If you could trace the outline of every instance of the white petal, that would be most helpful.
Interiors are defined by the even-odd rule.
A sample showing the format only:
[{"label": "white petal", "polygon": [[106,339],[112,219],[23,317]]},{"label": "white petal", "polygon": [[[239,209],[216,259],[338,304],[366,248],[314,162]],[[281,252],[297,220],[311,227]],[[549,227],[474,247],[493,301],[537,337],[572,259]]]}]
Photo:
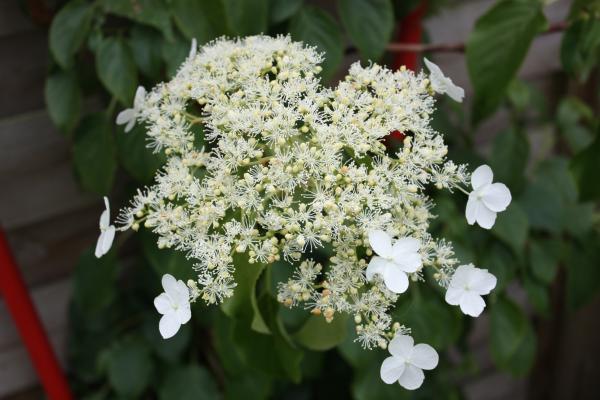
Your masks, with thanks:
[{"label": "white petal", "polygon": [[124,129],[124,132],[127,133],[131,131],[135,125],[136,121],[136,118],[132,118],[127,124]]},{"label": "white petal", "polygon": [[182,306],[189,305],[189,290],[186,284],[182,280],[178,280],[176,286],[176,290],[168,294],[177,302],[178,305]]},{"label": "white petal", "polygon": [[101,251],[103,255],[107,253],[110,249],[112,245],[115,235],[116,230],[114,226],[112,225],[111,224],[101,236],[102,240],[101,249]]},{"label": "white petal", "polygon": [[481,201],[477,199],[473,194],[469,195],[466,207],[465,213],[468,224],[472,225],[476,222],[476,218],[477,210],[481,205],[482,207]]},{"label": "white petal", "polygon": [[108,210],[104,210],[101,215],[100,218],[99,223],[99,227],[101,232],[105,231],[109,226],[110,224],[110,217],[109,212]]},{"label": "white petal", "polygon": [[481,296],[473,292],[466,291],[463,295],[461,299],[460,306],[462,312],[467,315],[474,317],[478,317],[481,313],[485,307],[485,303]]},{"label": "white petal", "polygon": [[420,248],[420,240],[410,237],[399,238],[394,244],[393,247],[393,251],[394,255],[398,254],[409,253],[413,253],[417,252]]},{"label": "white petal", "polygon": [[495,183],[485,188],[482,193],[482,200],[486,207],[495,212],[499,212],[503,211],[507,208],[510,203],[512,199],[510,191],[504,184],[500,183]]},{"label": "white petal", "polygon": [[388,289],[393,292],[398,294],[403,293],[406,291],[409,285],[408,278],[405,272],[400,269],[396,264],[385,269],[383,275],[385,284]]},{"label": "white petal", "polygon": [[408,359],[412,354],[413,349],[414,345],[414,341],[412,337],[408,335],[396,335],[390,342],[388,346],[388,350],[393,356],[398,357],[404,359]]},{"label": "white petal", "polygon": [[104,232],[101,232],[98,238],[97,243],[95,249],[95,257],[98,258],[102,257],[104,254],[102,251],[102,245],[104,238]]},{"label": "white petal", "polygon": [[197,40],[194,38],[193,37],[191,44],[190,50],[188,56],[188,58],[194,58],[197,52]]},{"label": "white petal", "polygon": [[453,305],[459,305],[463,294],[465,293],[465,290],[461,288],[455,287],[448,287],[447,292],[446,290],[445,300],[448,304]]},{"label": "white petal", "polygon": [[163,338],[166,339],[173,337],[178,331],[181,325],[174,313],[169,313],[162,316],[159,322],[159,330]]},{"label": "white petal", "polygon": [[175,314],[179,323],[184,324],[188,322],[191,318],[191,310],[189,306],[188,304],[188,306],[180,307],[175,311]]},{"label": "white petal", "polygon": [[437,365],[439,361],[439,356],[435,349],[430,345],[421,343],[414,346],[412,354],[410,358],[410,363],[421,369],[429,370],[434,369]]},{"label": "white petal", "polygon": [[172,311],[172,307],[171,300],[167,294],[166,293],[162,293],[154,299],[154,305],[157,311],[161,314],[166,314]]},{"label": "white petal", "polygon": [[170,293],[176,293],[177,291],[177,281],[172,275],[168,274],[164,274],[161,280],[162,286],[166,294],[167,293],[173,300],[174,297],[170,295],[172,294]]},{"label": "white petal", "polygon": [[[138,86],[138,87],[135,94],[134,103],[134,108],[136,111],[140,109],[143,103],[146,93],[146,89],[142,86]],[[135,117],[135,112],[134,115]]]},{"label": "white petal", "polygon": [[495,287],[497,282],[497,278],[486,270],[480,269],[475,268],[470,279],[469,284],[469,288],[474,292],[480,295],[485,295],[490,293]]},{"label": "white petal", "polygon": [[473,272],[476,268],[471,264],[464,265],[460,265],[455,271],[453,275],[449,286],[451,287],[462,288],[470,282],[470,278]]},{"label": "white petal", "polygon": [[135,110],[131,108],[122,111],[118,114],[116,120],[116,124],[121,125],[128,123],[132,120],[135,120]]},{"label": "white petal", "polygon": [[476,190],[480,188],[485,185],[491,184],[493,180],[493,173],[491,169],[488,165],[481,165],[472,173],[471,178],[471,183],[472,187]]},{"label": "white petal", "polygon": [[464,89],[454,84],[451,79],[448,78],[448,80],[446,88],[446,94],[451,98],[457,102],[461,103],[463,101],[464,95],[465,94]]},{"label": "white petal", "polygon": [[421,255],[418,253],[410,253],[406,254],[399,258],[394,260],[400,267],[404,271],[408,273],[416,272],[420,268],[422,264]]},{"label": "white petal", "polygon": [[375,252],[379,256],[387,258],[392,256],[392,239],[390,235],[383,231],[379,230],[369,232],[369,242],[372,248]]},{"label": "white petal", "polygon": [[398,381],[401,386],[408,390],[414,390],[420,387],[424,380],[424,375],[423,371],[419,368],[411,364],[407,364],[405,369],[403,373],[400,377]]},{"label": "white petal", "polygon": [[397,381],[403,373],[405,368],[406,364],[403,360],[393,357],[387,357],[383,362],[380,369],[380,376],[383,381],[387,384],[391,384]]},{"label": "white petal", "polygon": [[383,277],[383,272],[388,264],[386,260],[382,258],[377,256],[373,256],[367,268],[366,273],[366,277],[368,281],[372,281],[374,274],[379,274]]},{"label": "white petal", "polygon": [[481,202],[476,211],[476,221],[482,228],[487,229],[491,229],[494,224],[496,219],[497,213],[489,209]]}]

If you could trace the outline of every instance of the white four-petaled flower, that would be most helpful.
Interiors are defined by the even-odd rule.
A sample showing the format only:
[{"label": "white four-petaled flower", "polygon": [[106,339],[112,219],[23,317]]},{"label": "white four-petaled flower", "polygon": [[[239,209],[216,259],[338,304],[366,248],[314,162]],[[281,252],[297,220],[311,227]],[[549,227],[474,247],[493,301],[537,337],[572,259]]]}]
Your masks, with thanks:
[{"label": "white four-petaled flower", "polygon": [[464,95],[464,89],[454,84],[450,78],[445,76],[439,67],[434,63],[430,61],[426,58],[423,59],[425,63],[430,72],[430,79],[431,85],[434,91],[441,94],[447,94],[449,97],[458,102],[462,102]]},{"label": "white four-petaled flower", "polygon": [[177,333],[181,325],[187,323],[191,317],[191,313],[189,299],[189,290],[185,283],[181,280],[176,280],[171,274],[165,274],[162,278],[162,285],[165,292],[154,298],[154,304],[156,309],[162,316],[159,323],[159,331],[164,339],[170,338]]},{"label": "white four-petaled flower", "polygon": [[407,335],[398,335],[389,342],[388,349],[392,356],[385,359],[381,365],[380,372],[381,379],[387,384],[391,384],[397,381],[404,388],[410,390],[414,390],[420,387],[424,379],[423,369],[428,370],[434,369],[437,365],[439,361],[438,353],[429,344],[420,344],[414,345],[414,341],[412,337]]},{"label": "white four-petaled flower", "polygon": [[496,277],[484,269],[475,268],[472,264],[459,266],[454,273],[446,293],[445,299],[448,304],[453,305],[459,305],[462,312],[467,315],[474,317],[478,317],[486,306],[482,296],[490,293],[496,285],[497,281]]},{"label": "white four-petaled flower", "polygon": [[408,287],[408,278],[407,273],[412,273],[417,271],[421,266],[421,256],[418,251],[420,247],[420,243],[417,239],[409,237],[400,238],[392,244],[392,237],[384,231],[378,230],[369,232],[369,241],[372,248],[377,255],[372,258],[366,270],[366,277],[370,282],[375,274],[381,275],[387,288],[394,293],[402,293],[406,291]]},{"label": "white four-petaled flower", "polygon": [[503,183],[492,183],[493,179],[493,173],[490,167],[486,165],[482,165],[475,170],[471,176],[471,183],[473,190],[469,195],[466,210],[466,214],[467,222],[472,226],[476,221],[482,228],[491,229],[495,222],[497,213],[505,210],[511,202],[511,194],[509,189]]},{"label": "white four-petaled flower", "polygon": [[109,200],[105,195],[104,199],[105,205],[105,209],[102,213],[99,220],[100,234],[98,238],[97,243],[95,250],[95,256],[99,258],[106,254],[110,249],[112,245],[115,235],[116,230],[115,226],[110,224],[110,211]]},{"label": "white four-petaled flower", "polygon": [[134,126],[139,113],[143,107],[144,99],[146,94],[146,90],[141,86],[139,86],[136,91],[133,108],[129,108],[122,111],[117,115],[116,122],[119,126],[120,125],[126,124],[124,131],[129,132]]}]

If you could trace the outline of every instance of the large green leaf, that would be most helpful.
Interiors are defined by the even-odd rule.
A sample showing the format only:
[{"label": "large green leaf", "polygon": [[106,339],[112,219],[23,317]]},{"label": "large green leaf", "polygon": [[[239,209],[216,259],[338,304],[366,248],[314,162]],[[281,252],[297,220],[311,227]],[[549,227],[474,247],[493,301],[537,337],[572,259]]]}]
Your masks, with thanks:
[{"label": "large green leaf", "polygon": [[382,55],[391,37],[394,26],[394,18],[393,7],[390,0],[339,0],[338,3],[340,16],[343,24],[350,37],[360,51],[364,59],[369,59],[376,62]]},{"label": "large green leaf", "polygon": [[103,113],[97,113],[86,116],[81,122],[74,135],[73,154],[73,160],[75,171],[83,188],[89,191],[105,195],[109,193],[111,189],[117,165],[116,154],[111,127],[111,123],[108,121]]},{"label": "large green leaf", "polygon": [[195,274],[193,268],[193,261],[187,259],[184,253],[180,251],[172,249],[159,249],[157,245],[157,236],[145,229],[139,231],[139,238],[141,242],[143,254],[159,276],[166,274],[172,274],[176,279],[185,281],[194,278]]},{"label": "large green leaf", "polygon": [[58,12],[58,13],[53,19],[49,34],[49,44],[50,50],[54,58],[62,68],[67,68],[72,64],[74,55],[84,42],[89,31],[93,15],[93,9],[90,4],[82,0],[78,0],[70,2]]},{"label": "large green leaf", "polygon": [[195,38],[200,45],[213,39],[226,33],[224,7],[222,0],[172,0],[170,5],[176,24],[188,39]]},{"label": "large green leaf", "polygon": [[293,16],[300,8],[305,0],[270,0],[270,8],[269,13],[271,23],[280,23]]},{"label": "large green leaf", "polygon": [[129,41],[129,45],[136,65],[142,74],[154,81],[158,81],[161,77],[163,65],[162,55],[160,45],[162,38],[159,32],[151,28],[140,25],[136,25],[131,30]]},{"label": "large green leaf", "polygon": [[518,203],[514,202],[508,207],[506,211],[498,214],[496,222],[492,228],[492,232],[510,246],[517,256],[521,256],[525,242],[528,236],[529,226],[527,215]]},{"label": "large green leaf", "polygon": [[494,180],[506,184],[510,189],[513,195],[521,190],[524,183],[524,172],[527,165],[529,154],[529,142],[525,133],[514,129],[500,133],[494,140],[490,164],[494,173]]},{"label": "large green leaf", "polygon": [[267,33],[268,24],[269,0],[223,0],[226,17],[230,31],[238,35],[243,36],[258,34],[263,33]]},{"label": "large green leaf", "polygon": [[162,152],[156,153],[146,146],[146,130],[141,126],[137,125],[129,132],[125,133],[122,127],[117,130],[116,138],[117,146],[120,162],[128,173],[138,181],[146,184],[151,183],[157,170],[165,163],[166,159]]},{"label": "large green leaf", "polygon": [[528,319],[521,309],[513,302],[504,298],[500,298],[493,306],[491,310],[491,350],[492,358],[499,368],[518,376],[523,376],[529,371],[533,364],[536,351],[536,338],[535,333]]},{"label": "large green leaf", "polygon": [[593,136],[589,129],[586,125],[593,121],[594,114],[591,108],[581,100],[575,97],[564,97],[561,101],[558,107],[556,117],[556,121],[559,131],[563,135],[572,152],[578,152],[588,146],[593,140]]},{"label": "large green leaf", "polygon": [[580,200],[595,200],[600,198],[600,180],[598,174],[598,160],[600,160],[600,130],[597,131],[594,141],[587,147],[576,155],[572,160],[570,168],[578,185]]},{"label": "large green leaf", "polygon": [[137,85],[137,71],[131,50],[127,42],[119,38],[110,37],[103,40],[98,49],[96,56],[96,69],[100,80],[107,90],[120,101],[123,105],[131,105]]},{"label": "large green leaf", "polygon": [[80,311],[89,315],[94,315],[109,306],[116,299],[116,285],[117,267],[114,250],[100,258],[96,258],[92,249],[88,249],[79,259],[76,266],[73,278],[73,300]]},{"label": "large green leaf", "polygon": [[600,55],[600,19],[587,16],[573,22],[564,33],[561,45],[561,60],[564,70],[572,76],[577,77],[583,82],[587,80],[591,71],[598,63]]},{"label": "large green leaf", "polygon": [[266,265],[261,263],[249,264],[244,256],[236,255],[234,263],[236,267],[234,275],[235,276],[236,286],[233,296],[227,299],[222,303],[221,307],[225,314],[233,318],[244,319],[250,321],[251,327],[258,332],[265,333],[271,333],[264,320],[259,310],[256,289],[256,285]]},{"label": "large green leaf", "polygon": [[158,391],[160,400],[213,400],[222,399],[217,386],[209,372],[204,368],[198,365],[189,365],[175,368],[168,371]]},{"label": "large green leaf", "polygon": [[542,12],[542,2],[526,0],[504,0],[497,3],[481,17],[477,21],[473,30],[467,42],[466,53],[468,69],[475,91],[475,98],[472,118],[476,123],[488,116],[498,107],[502,100],[509,84],[513,79],[524,59],[530,45],[535,36],[546,27],[546,20]]},{"label": "large green leaf", "polygon": [[173,32],[170,15],[170,11],[167,5],[167,0],[100,0],[100,3],[107,13],[111,13],[128,18],[146,25],[151,26],[160,30],[166,38],[172,38]]},{"label": "large green leaf", "polygon": [[341,343],[345,338],[347,330],[347,319],[345,315],[336,315],[332,322],[328,323],[323,316],[317,316],[311,315],[307,321],[298,332],[294,333],[294,339],[303,346],[309,349],[320,351],[331,349]]},{"label": "large green leaf", "polygon": [[575,243],[569,247],[569,251],[565,260],[567,267],[567,304],[572,310],[583,306],[593,299],[598,295],[600,288],[600,236],[595,234],[587,236],[581,243]]},{"label": "large green leaf", "polygon": [[143,392],[150,383],[153,367],[152,361],[149,350],[146,346],[143,341],[138,338],[130,338],[117,343],[110,350],[106,358],[108,377],[110,383],[113,388],[121,397],[130,398],[139,398]]},{"label": "large green leaf", "polygon": [[323,69],[322,75],[324,80],[328,80],[332,77],[342,60],[343,52],[343,45],[341,33],[334,19],[326,12],[314,7],[305,6],[301,9],[291,21],[290,32],[292,36],[295,40],[302,41],[309,45],[316,46],[319,51],[324,53],[325,60],[322,65]]},{"label": "large green leaf", "polygon": [[538,239],[530,243],[529,250],[529,264],[533,276],[543,283],[548,284],[552,282],[556,275],[561,253],[562,244],[558,239],[548,238],[546,239]]},{"label": "large green leaf", "polygon": [[77,77],[73,71],[57,71],[48,76],[45,86],[45,100],[49,115],[56,126],[63,132],[68,133],[74,129],[80,115],[81,109],[81,92],[78,84]]}]

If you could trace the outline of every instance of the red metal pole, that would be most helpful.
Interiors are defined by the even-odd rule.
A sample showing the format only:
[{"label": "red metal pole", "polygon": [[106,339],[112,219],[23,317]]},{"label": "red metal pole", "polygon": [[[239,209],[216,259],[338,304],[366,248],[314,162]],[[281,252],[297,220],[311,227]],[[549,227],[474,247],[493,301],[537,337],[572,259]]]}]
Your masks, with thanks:
[{"label": "red metal pole", "polygon": [[72,399],[69,387],[43,328],[12,254],[4,233],[0,227],[0,291],[24,343],[29,353],[30,357],[40,379],[48,399],[53,400],[68,400]]}]

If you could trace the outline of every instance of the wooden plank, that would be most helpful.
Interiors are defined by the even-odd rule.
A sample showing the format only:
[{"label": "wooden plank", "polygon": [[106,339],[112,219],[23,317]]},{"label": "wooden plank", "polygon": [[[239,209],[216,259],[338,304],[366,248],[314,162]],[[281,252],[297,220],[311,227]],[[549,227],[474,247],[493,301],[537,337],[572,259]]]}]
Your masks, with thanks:
[{"label": "wooden plank", "polygon": [[[21,342],[17,332],[3,302],[0,300],[0,397],[16,392],[37,384],[38,380],[31,364],[27,353]],[[66,354],[67,310],[71,291],[70,279],[65,279],[32,291],[32,298],[55,351],[60,362],[65,366]]]},{"label": "wooden plank", "polygon": [[0,112],[0,118],[44,107],[44,84],[48,59],[47,36],[44,32],[37,30],[32,30],[20,34],[0,37],[0,52],[2,59],[0,66]]},{"label": "wooden plank", "polygon": [[45,110],[37,110],[0,120],[0,147],[3,151],[3,155],[0,159],[0,176],[6,176],[12,174],[31,171],[49,165],[61,162],[69,157],[69,144],[67,139],[57,131]]}]

